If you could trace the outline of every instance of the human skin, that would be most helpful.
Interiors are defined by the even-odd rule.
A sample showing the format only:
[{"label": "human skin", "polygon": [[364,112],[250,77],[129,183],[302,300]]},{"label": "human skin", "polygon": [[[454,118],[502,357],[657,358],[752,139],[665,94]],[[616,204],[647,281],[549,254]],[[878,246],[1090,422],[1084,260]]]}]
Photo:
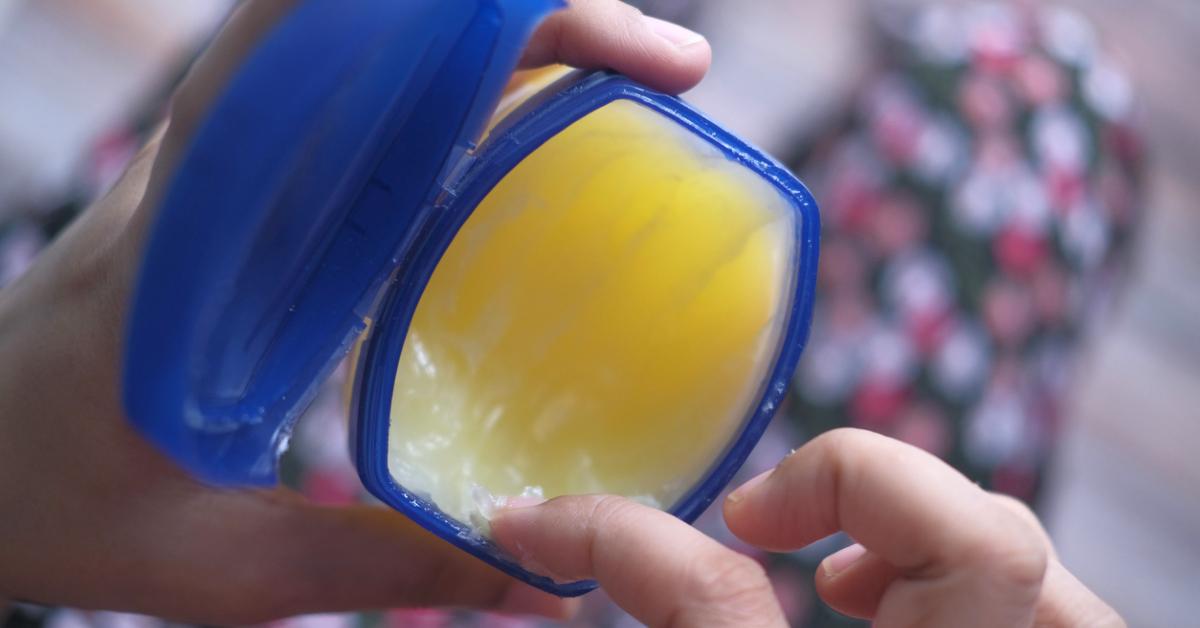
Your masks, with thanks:
[{"label": "human skin", "polygon": [[[1015,500],[986,492],[940,460],[919,449],[870,432],[843,428],[824,434],[789,455],[778,467],[745,483],[727,497],[723,513],[730,530],[745,542],[772,551],[796,550],[841,529],[859,542],[826,558],[815,574],[817,593],[835,609],[883,627],[996,626],[1123,627],[1122,618],[1064,569],[1033,512]],[[616,602],[647,625],[717,628],[787,625],[771,585],[759,563],[720,544],[669,515],[615,496],[562,497],[539,505],[516,504],[501,511],[491,522],[496,540],[528,566],[565,580],[596,578]]]},{"label": "human skin", "polygon": [[[262,32],[291,7],[291,0],[245,2],[190,74],[174,99],[167,125],[144,149],[112,191],[83,214],[38,260],[21,280],[0,293],[0,585],[0,596],[77,607],[132,611],[205,624],[244,624],[300,613],[412,606],[464,606],[560,617],[570,614],[573,605],[523,585],[433,537],[395,512],[369,507],[333,508],[313,505],[289,490],[217,490],[195,482],[130,430],[120,405],[119,376],[126,310],[147,227],[181,150],[229,74]],[[827,559],[816,575],[819,593],[837,609],[887,625],[1121,625],[1119,617],[1061,568],[1033,515],[1010,500],[988,495],[927,454],[876,436],[850,431],[820,437],[788,458],[776,471],[743,487],[724,504],[728,524],[743,540],[772,549],[794,549],[841,528],[863,543]],[[597,577],[621,606],[651,625],[724,626],[781,625],[784,620],[761,567],[664,513],[612,497],[559,498],[543,505],[503,511],[492,525],[500,541],[522,558],[566,577]],[[580,0],[541,27],[522,60],[526,68],[557,61],[582,67],[611,67],[664,91],[681,91],[701,79],[711,55],[702,37],[645,17],[614,0]]]},{"label": "human skin", "polygon": [[[241,5],[177,90],[165,128],[142,150],[115,188],[81,215],[17,283],[0,292],[0,516],[0,597],[76,607],[138,612],[205,624],[244,624],[300,613],[413,606],[464,606],[559,617],[570,613],[573,605],[519,583],[436,538],[393,511],[370,507],[331,508],[315,505],[289,490],[217,490],[191,479],[130,429],[120,402],[119,377],[127,308],[148,225],[152,224],[158,200],[181,152],[215,95],[263,32],[291,8],[294,0],[252,0]],[[697,83],[709,67],[710,49],[702,37],[680,27],[646,17],[616,0],[576,0],[569,9],[551,16],[537,31],[521,61],[524,68],[558,62],[581,67],[610,67],[665,91],[679,92]]]}]

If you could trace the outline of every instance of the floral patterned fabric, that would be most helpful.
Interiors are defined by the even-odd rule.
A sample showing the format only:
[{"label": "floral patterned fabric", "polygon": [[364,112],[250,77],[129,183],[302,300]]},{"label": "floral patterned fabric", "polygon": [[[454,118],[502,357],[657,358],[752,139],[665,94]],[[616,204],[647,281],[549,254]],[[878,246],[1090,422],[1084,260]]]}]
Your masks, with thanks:
[{"label": "floral patterned fabric", "polygon": [[[743,471],[741,480],[772,466],[790,450],[819,433],[845,424],[875,430],[935,452],[985,487],[1034,502],[1062,420],[1061,408],[1079,342],[1112,293],[1126,260],[1139,208],[1141,146],[1130,124],[1134,105],[1131,85],[1104,56],[1088,23],[1070,11],[1016,2],[879,14],[879,65],[859,89],[846,118],[791,159],[822,204],[824,224],[819,289],[812,339],[795,380],[792,396]],[[283,468],[284,480],[322,503],[347,503],[365,498],[346,455],[344,368],[328,384],[300,424]],[[730,536],[714,510],[701,518],[700,528],[766,563],[787,615],[797,626],[852,623],[822,606],[812,591],[811,572],[822,557],[848,541],[838,536],[796,554],[771,556],[751,549]],[[295,626],[538,626],[545,622],[460,612],[418,610],[375,614],[308,617],[278,622]],[[17,277],[74,211],[71,206],[0,226],[0,288]],[[4,622],[8,626],[159,625],[149,618],[23,607]],[[575,626],[637,625],[598,593],[589,596]],[[98,172],[112,172],[111,162],[131,153],[136,135],[118,135],[101,147]]]},{"label": "floral patterned fabric", "polygon": [[883,54],[892,61],[865,85],[845,128],[822,141],[805,161],[825,218],[818,305],[812,343],[796,381],[793,419],[813,432],[845,424],[876,430],[919,445],[945,458],[983,485],[1028,500],[1036,497],[1039,477],[1061,423],[1060,405],[1070,378],[1073,350],[1092,315],[1102,308],[1123,266],[1137,211],[1139,144],[1130,126],[1132,87],[1097,50],[1091,29],[1078,15],[1060,9],[1035,10],[1008,5],[985,5],[966,10],[937,7],[890,25]]},{"label": "floral patterned fabric", "polygon": [[[811,342],[798,372],[786,418],[804,437],[845,425],[875,430],[931,451],[989,490],[1004,492],[1034,505],[1063,420],[1062,411],[1080,341],[1109,302],[1129,259],[1129,249],[1140,210],[1142,147],[1133,127],[1133,87],[1102,52],[1090,24],[1074,12],[1052,6],[1015,2],[931,7],[915,12],[879,13],[880,61],[840,125],[793,160],[822,205],[823,229],[819,293]],[[837,624],[844,620],[818,603],[792,619],[800,625]],[[805,582],[820,557],[801,554],[779,562],[802,565]]]}]

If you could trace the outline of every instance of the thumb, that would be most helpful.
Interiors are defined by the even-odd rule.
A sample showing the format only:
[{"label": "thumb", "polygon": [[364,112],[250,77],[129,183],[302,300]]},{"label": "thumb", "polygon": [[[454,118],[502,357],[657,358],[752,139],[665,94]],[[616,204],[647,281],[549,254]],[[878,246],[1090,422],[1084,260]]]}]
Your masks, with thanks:
[{"label": "thumb", "polygon": [[711,48],[703,36],[678,25],[644,15],[635,8],[617,0],[572,0],[568,9],[550,16],[535,33],[521,62],[522,67],[533,67],[555,63],[584,68],[612,68],[654,88],[673,93],[685,91],[699,82],[707,71],[711,60]]}]

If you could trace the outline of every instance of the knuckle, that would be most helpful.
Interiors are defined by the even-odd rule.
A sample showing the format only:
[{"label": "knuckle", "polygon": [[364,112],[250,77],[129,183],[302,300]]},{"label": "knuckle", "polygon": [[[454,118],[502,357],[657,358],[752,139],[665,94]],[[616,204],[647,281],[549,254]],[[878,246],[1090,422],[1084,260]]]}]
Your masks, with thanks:
[{"label": "knuckle", "polygon": [[1011,496],[1000,493],[990,493],[993,499],[1008,511],[1031,524],[1041,527],[1036,515],[1031,508],[1023,502]]},{"label": "knuckle", "polygon": [[1053,545],[1040,520],[1034,511],[1024,502],[1010,496],[998,493],[991,493],[992,499],[1013,516],[1024,523],[1029,529],[1033,530],[1040,541],[1050,555],[1054,557],[1054,550]]},{"label": "knuckle", "polygon": [[1049,560],[1048,553],[1040,538],[1030,531],[1020,535],[1021,540],[1014,543],[1007,555],[1007,559],[1001,561],[1001,575],[1005,576],[1010,583],[1021,588],[1040,588],[1044,579]]},{"label": "knuckle", "polygon": [[1012,590],[1029,592],[1031,596],[1036,597],[1043,584],[1047,567],[1047,556],[1043,549],[1037,547],[1036,549],[1014,550],[996,560],[995,578]]},{"label": "knuckle", "polygon": [[[868,441],[880,438],[876,435],[856,428],[836,428],[817,436],[812,442],[812,447],[829,460],[830,464],[842,464],[855,458],[851,453],[864,447]],[[792,454],[784,462],[797,458]]]},{"label": "knuckle", "polygon": [[580,25],[592,25],[597,24],[609,27],[624,25],[631,25],[639,19],[644,13],[639,8],[624,2],[613,2],[609,0],[569,0],[569,9],[562,15]]},{"label": "knuckle", "polygon": [[1013,590],[1030,591],[1034,593],[1040,591],[1050,560],[1049,552],[1039,528],[1005,508],[998,508],[997,522],[998,529],[980,536],[974,546],[974,563],[987,571],[990,577],[1000,585]]},{"label": "knuckle", "polygon": [[[863,477],[863,461],[871,457],[863,453],[864,444],[876,435],[852,428],[839,428],[827,432],[814,439],[812,453],[817,459],[813,481],[817,491],[816,498],[821,503],[832,504],[841,502],[840,496],[857,491],[860,484],[870,479]],[[822,522],[823,527],[829,529],[838,527],[836,509],[820,511],[824,518]],[[791,454],[785,462],[789,466],[799,466],[801,457]],[[796,472],[789,471],[789,475]]]},{"label": "knuckle", "polygon": [[595,497],[586,519],[593,530],[600,530],[611,527],[612,524],[628,516],[640,506],[625,498],[613,495],[603,495]]},{"label": "knuckle", "polygon": [[625,498],[612,495],[603,495],[594,498],[583,520],[586,526],[586,557],[583,563],[589,566],[589,570],[595,570],[601,562],[601,556],[606,545],[613,543],[615,538],[612,531],[622,529],[622,521],[628,517],[633,516],[639,505]]},{"label": "knuckle", "polygon": [[618,9],[618,15],[627,28],[632,29],[640,27],[644,16],[642,10],[632,5],[620,3]]},{"label": "knuckle", "polygon": [[696,566],[695,587],[695,599],[709,609],[736,616],[761,617],[771,586],[765,570],[760,563],[742,554],[725,550],[719,559],[698,562]]},{"label": "knuckle", "polygon": [[1014,583],[1040,586],[1044,579],[1050,558],[1045,537],[1035,517],[1029,512],[1027,517],[1017,514],[1010,510],[1005,510],[1008,527],[1012,529],[1010,549],[1007,553],[1009,558],[1005,563],[1009,577]]}]

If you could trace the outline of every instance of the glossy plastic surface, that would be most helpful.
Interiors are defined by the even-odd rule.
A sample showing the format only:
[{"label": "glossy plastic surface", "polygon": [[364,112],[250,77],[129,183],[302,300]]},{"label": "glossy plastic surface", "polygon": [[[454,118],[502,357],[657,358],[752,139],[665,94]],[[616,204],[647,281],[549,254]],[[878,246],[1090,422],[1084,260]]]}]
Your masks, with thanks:
[{"label": "glossy plastic surface", "polygon": [[444,181],[481,132],[534,26],[562,0],[304,0],[268,35],[237,72],[196,133],[164,197],[150,235],[130,317],[124,377],[125,408],[136,427],[192,473],[211,483],[230,485],[271,484],[294,419],[363,328],[389,275],[404,261],[426,222]]},{"label": "glossy plastic surface", "polygon": [[359,358],[352,407],[352,439],[355,461],[364,484],[379,499],[401,511],[432,532],[502,570],[546,591],[565,596],[582,595],[596,586],[591,582],[559,583],[523,569],[494,544],[463,523],[445,515],[434,504],[396,484],[387,465],[391,399],[398,363],[411,319],[424,288],[451,241],[479,202],[518,162],[552,136],[585,115],[617,99],[628,99],[643,105],[711,142],[732,160],[761,175],[788,199],[796,217],[793,285],[783,337],[768,378],[737,436],[703,477],[670,511],[689,523],[699,516],[732,478],[762,434],[782,400],[808,336],[818,253],[819,228],[817,207],[811,195],[791,173],[763,153],[741,141],[675,97],[656,92],[617,75],[598,73],[569,76],[519,108],[491,132],[461,180],[451,186],[453,193],[444,197],[412,256],[387,293],[370,336]]}]

